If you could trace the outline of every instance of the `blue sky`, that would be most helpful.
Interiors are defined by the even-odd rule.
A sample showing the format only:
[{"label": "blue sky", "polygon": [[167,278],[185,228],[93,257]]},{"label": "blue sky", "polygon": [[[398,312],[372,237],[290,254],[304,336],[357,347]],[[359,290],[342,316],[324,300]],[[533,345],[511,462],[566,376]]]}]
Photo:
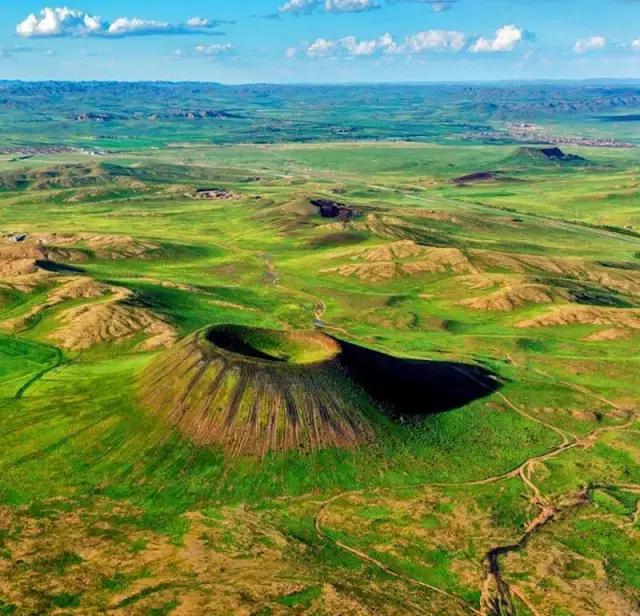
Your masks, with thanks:
[{"label": "blue sky", "polygon": [[0,79],[103,79],[126,80],[149,79],[218,81],[228,83],[269,82],[444,81],[465,80],[597,78],[601,77],[640,78],[640,0],[190,0],[154,2],[147,0],[77,0],[65,6],[30,0],[0,0],[0,47]]}]

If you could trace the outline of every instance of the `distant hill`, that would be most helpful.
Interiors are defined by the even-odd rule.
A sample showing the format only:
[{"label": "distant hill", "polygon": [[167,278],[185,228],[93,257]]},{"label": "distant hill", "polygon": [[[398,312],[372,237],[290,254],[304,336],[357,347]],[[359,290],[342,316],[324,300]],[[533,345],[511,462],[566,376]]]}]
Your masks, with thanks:
[{"label": "distant hill", "polygon": [[111,176],[100,164],[70,164],[68,165],[57,165],[45,168],[29,169],[20,169],[13,171],[7,171],[0,174],[0,189],[7,190],[24,190],[28,189],[39,190],[45,190],[55,188],[69,188],[94,185],[108,182]]},{"label": "distant hill", "polygon": [[588,160],[578,155],[570,154],[566,153],[558,147],[536,147],[527,146],[519,148],[511,155],[507,158],[507,162],[514,163],[544,163],[567,164],[589,164]]},{"label": "distant hill", "polygon": [[[94,163],[63,164],[42,168],[23,168],[0,173],[0,190],[43,190],[76,188],[114,183],[127,186],[137,186],[141,184],[192,184],[217,182],[221,176],[219,171],[212,168],[155,163],[127,166],[106,162],[92,162]],[[252,177],[239,172],[236,181],[243,182],[254,181]],[[230,172],[226,169],[223,176],[228,179]]]}]

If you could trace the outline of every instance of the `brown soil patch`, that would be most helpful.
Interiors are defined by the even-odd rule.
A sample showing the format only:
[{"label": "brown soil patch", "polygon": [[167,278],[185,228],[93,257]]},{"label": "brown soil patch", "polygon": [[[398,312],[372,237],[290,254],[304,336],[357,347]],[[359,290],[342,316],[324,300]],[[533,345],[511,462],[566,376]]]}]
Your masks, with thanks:
[{"label": "brown soil patch", "polygon": [[155,243],[137,240],[129,236],[123,235],[95,235],[81,234],[76,237],[76,242],[84,245],[92,251],[98,259],[109,259],[148,258],[155,252],[160,251],[160,246]]},{"label": "brown soil patch", "polygon": [[147,339],[138,346],[142,350],[151,350],[172,345],[177,338],[177,332],[164,320],[149,310],[127,304],[126,300],[130,293],[125,289],[113,289],[115,296],[110,301],[96,304],[88,304],[66,310],[59,317],[60,327],[49,337],[68,350],[84,350],[101,343],[126,341],[138,335],[144,335]]},{"label": "brown soil patch", "polygon": [[84,233],[73,234],[69,233],[49,233],[47,234],[39,234],[34,240],[40,242],[44,246],[50,260],[68,262],[75,262],[86,260],[86,254],[78,249],[85,248],[89,250],[99,259],[106,259],[149,258],[162,248],[154,242],[139,240],[127,235]]},{"label": "brown soil patch", "polygon": [[18,243],[9,238],[0,238],[0,279],[19,290],[28,291],[53,275],[38,265],[42,263],[65,261],[74,259],[79,260],[83,257],[82,253],[64,248],[48,246],[45,242],[47,236],[32,236]]},{"label": "brown soil patch", "polygon": [[400,270],[394,263],[381,264],[374,263],[372,264],[355,264],[322,270],[322,273],[334,273],[344,277],[355,276],[363,281],[374,282],[380,282],[392,280],[402,274]]},{"label": "brown soil patch", "polygon": [[606,288],[626,294],[635,295],[640,295],[640,271],[628,271],[610,268],[606,269],[596,269],[589,274],[588,278]]},{"label": "brown soil patch", "polygon": [[628,339],[631,335],[628,329],[616,328],[614,327],[597,332],[586,337],[585,340],[588,341],[600,342],[607,341],[612,341],[624,339]]},{"label": "brown soil patch", "polygon": [[114,288],[95,281],[89,278],[83,277],[79,278],[72,278],[65,282],[61,286],[50,292],[45,302],[33,308],[25,314],[15,318],[4,321],[0,325],[4,329],[14,331],[24,328],[30,319],[44,311],[67,301],[82,299],[92,299],[101,297],[116,292]]},{"label": "brown soil patch", "polygon": [[69,300],[98,298],[113,292],[113,288],[89,278],[81,277],[83,278],[72,278],[61,286],[48,294],[48,305],[55,305]]},{"label": "brown soil patch", "polygon": [[352,258],[357,257],[364,261],[373,262],[382,262],[412,258],[418,257],[423,255],[425,249],[411,240],[395,242],[378,247],[351,252]]},{"label": "brown soil patch", "polygon": [[501,252],[474,251],[474,261],[483,269],[497,269],[517,273],[544,273],[574,277],[578,277],[588,274],[581,260],[574,259],[552,258],[535,255],[509,254]]},{"label": "brown soil patch", "polygon": [[636,330],[640,330],[640,310],[603,308],[583,306],[567,306],[552,311],[535,318],[517,323],[516,328],[534,328],[578,324],[611,326]]},{"label": "brown soil patch", "polygon": [[516,284],[508,285],[501,289],[486,296],[465,300],[460,304],[475,310],[502,312],[509,312],[521,307],[529,303],[538,304],[550,303],[554,301],[553,290],[546,285],[518,282]]},{"label": "brown soil patch", "polygon": [[427,273],[474,273],[475,269],[463,252],[455,248],[423,247],[410,240],[391,243],[377,247],[349,252],[343,255],[357,262],[323,270],[323,273],[336,273],[342,276],[354,276],[363,280],[375,282],[389,280],[402,276],[414,276]]},{"label": "brown soil patch", "polygon": [[[288,614],[349,614],[367,616],[382,614],[406,614],[406,605],[416,614],[433,613],[428,595],[414,595],[411,590],[396,581],[364,580],[360,570],[335,569],[316,559],[316,549],[289,535],[269,513],[252,511],[245,507],[215,509],[210,517],[199,512],[176,515],[189,526],[179,545],[140,523],[143,512],[125,502],[97,499],[77,505],[59,499],[38,504],[44,515],[35,518],[28,508],[0,508],[0,530],[3,534],[3,553],[0,559],[0,596],[5,604],[16,606],[15,614],[75,613],[92,616],[108,613],[125,616],[146,616],[152,613],[166,613],[166,605],[176,605],[169,612],[181,616],[231,614],[242,616],[269,613],[278,616]],[[287,608],[279,602],[280,598],[311,587],[320,589],[320,595],[307,607]],[[62,610],[54,607],[51,600],[64,594],[76,598],[77,607]],[[430,607],[419,607],[426,601]]]}]

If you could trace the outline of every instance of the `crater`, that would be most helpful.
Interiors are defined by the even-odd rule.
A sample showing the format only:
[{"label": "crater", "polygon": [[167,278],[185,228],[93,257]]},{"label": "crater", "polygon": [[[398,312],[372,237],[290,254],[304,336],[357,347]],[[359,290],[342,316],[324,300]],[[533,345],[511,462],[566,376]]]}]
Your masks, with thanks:
[{"label": "crater", "polygon": [[450,362],[426,361],[397,357],[336,339],[317,331],[281,331],[233,325],[208,327],[185,338],[156,358],[142,374],[138,389],[139,398],[143,406],[166,420],[198,446],[218,446],[231,455],[265,455],[270,452],[291,450],[310,451],[328,448],[352,449],[384,437],[394,422],[458,408],[494,392],[501,384],[490,372],[479,366]]},{"label": "crater", "polygon": [[316,332],[297,332],[283,331],[237,326],[220,326],[208,329],[205,335],[207,341],[219,349],[247,359],[294,364],[313,364],[333,359],[341,352],[338,345],[332,338]]}]

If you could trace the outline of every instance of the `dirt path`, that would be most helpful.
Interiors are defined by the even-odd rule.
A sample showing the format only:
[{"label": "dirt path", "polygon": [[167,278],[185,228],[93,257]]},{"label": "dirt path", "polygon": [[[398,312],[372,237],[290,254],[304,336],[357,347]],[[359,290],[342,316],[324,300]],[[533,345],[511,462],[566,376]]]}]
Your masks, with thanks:
[{"label": "dirt path", "polygon": [[[617,404],[581,385],[564,380],[559,380],[558,382],[574,390],[591,397],[612,407],[617,410],[621,410],[621,407]],[[554,377],[546,372],[538,368],[533,368],[532,371],[541,375],[548,379],[552,379]]]},{"label": "dirt path", "polygon": [[37,373],[32,377],[18,389],[14,397],[17,400],[22,399],[29,388],[42,379],[44,376],[60,367],[63,363],[63,355],[61,350],[54,346],[56,354],[56,359],[54,364],[44,369]]},{"label": "dirt path", "polygon": [[361,490],[341,493],[320,504],[320,506],[314,521],[316,532],[318,536],[332,542],[335,545],[345,551],[355,556],[362,561],[373,565],[391,576],[409,583],[410,584],[419,586],[454,601],[467,609],[472,613],[481,616],[481,612],[476,609],[463,598],[448,592],[440,588],[398,572],[392,569],[380,561],[362,551],[347,545],[340,541],[332,538],[325,532],[322,526],[322,517],[330,505],[341,499],[363,492]]}]

